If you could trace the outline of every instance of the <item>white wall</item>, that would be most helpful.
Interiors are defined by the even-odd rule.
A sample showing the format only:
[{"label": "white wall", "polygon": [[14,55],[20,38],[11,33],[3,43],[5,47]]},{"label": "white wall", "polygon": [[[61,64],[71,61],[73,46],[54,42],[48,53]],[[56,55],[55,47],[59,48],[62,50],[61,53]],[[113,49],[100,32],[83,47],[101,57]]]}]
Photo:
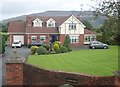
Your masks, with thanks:
[{"label": "white wall", "polygon": [[[62,28],[60,29],[58,30],[60,30],[60,34],[84,34],[84,27],[85,27],[76,17],[72,15],[72,16],[65,21],[60,27]],[[69,23],[73,23],[71,22],[76,23],[76,30],[70,30],[69,27]]]}]

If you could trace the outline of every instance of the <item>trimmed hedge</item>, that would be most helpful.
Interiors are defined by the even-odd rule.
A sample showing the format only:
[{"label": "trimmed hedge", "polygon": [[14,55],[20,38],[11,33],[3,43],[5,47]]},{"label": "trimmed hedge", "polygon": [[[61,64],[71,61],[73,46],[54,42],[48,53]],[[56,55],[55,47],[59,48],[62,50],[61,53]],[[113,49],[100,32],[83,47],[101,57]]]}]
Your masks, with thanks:
[{"label": "trimmed hedge", "polygon": [[49,51],[51,47],[47,44],[46,44],[41,45],[47,49],[47,51]]},{"label": "trimmed hedge", "polygon": [[39,54],[37,55],[43,55],[48,54],[48,52],[46,48],[42,46],[41,46],[35,51]]},{"label": "trimmed hedge", "polygon": [[63,53],[67,53],[68,51],[68,50],[65,46],[61,46],[63,47],[60,47],[61,52]]},{"label": "trimmed hedge", "polygon": [[35,54],[37,49],[40,47],[37,46],[32,46],[31,49],[31,54]]}]

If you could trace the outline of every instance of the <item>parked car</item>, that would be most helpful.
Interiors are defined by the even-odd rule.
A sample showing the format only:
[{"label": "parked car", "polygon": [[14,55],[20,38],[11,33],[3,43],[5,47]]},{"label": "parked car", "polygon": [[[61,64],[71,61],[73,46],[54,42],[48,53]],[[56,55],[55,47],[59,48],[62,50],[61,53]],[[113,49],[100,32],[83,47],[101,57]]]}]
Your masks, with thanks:
[{"label": "parked car", "polygon": [[29,44],[29,48],[32,46],[40,46],[44,44],[44,42],[31,42],[33,43]]},{"label": "parked car", "polygon": [[91,43],[90,41],[89,48],[95,49],[98,48],[108,49],[110,47],[108,45],[98,41],[92,41]]},{"label": "parked car", "polygon": [[21,42],[13,42],[12,44],[12,48],[15,47],[21,47],[22,46]]}]

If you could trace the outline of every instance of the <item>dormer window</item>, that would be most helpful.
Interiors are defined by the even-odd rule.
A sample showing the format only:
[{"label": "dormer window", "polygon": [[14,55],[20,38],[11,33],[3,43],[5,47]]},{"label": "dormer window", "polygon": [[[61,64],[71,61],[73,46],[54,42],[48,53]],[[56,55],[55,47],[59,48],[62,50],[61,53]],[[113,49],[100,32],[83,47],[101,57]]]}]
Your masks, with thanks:
[{"label": "dormer window", "polygon": [[33,27],[42,27],[42,22],[44,21],[42,21],[38,18],[36,18],[33,22]]},{"label": "dormer window", "polygon": [[55,27],[55,22],[51,17],[47,22],[47,27]]}]

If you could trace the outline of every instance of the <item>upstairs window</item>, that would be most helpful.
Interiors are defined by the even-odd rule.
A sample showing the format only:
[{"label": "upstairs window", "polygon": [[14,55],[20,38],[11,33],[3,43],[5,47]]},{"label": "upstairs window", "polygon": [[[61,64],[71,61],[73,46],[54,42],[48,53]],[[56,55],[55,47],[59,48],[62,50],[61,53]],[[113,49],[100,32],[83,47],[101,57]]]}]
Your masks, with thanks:
[{"label": "upstairs window", "polygon": [[76,28],[76,23],[70,23],[69,25],[69,29],[75,30]]},{"label": "upstairs window", "polygon": [[47,27],[55,27],[55,22],[51,17],[47,22]]},{"label": "upstairs window", "polygon": [[38,18],[36,18],[33,22],[33,27],[42,27],[42,21]]}]

